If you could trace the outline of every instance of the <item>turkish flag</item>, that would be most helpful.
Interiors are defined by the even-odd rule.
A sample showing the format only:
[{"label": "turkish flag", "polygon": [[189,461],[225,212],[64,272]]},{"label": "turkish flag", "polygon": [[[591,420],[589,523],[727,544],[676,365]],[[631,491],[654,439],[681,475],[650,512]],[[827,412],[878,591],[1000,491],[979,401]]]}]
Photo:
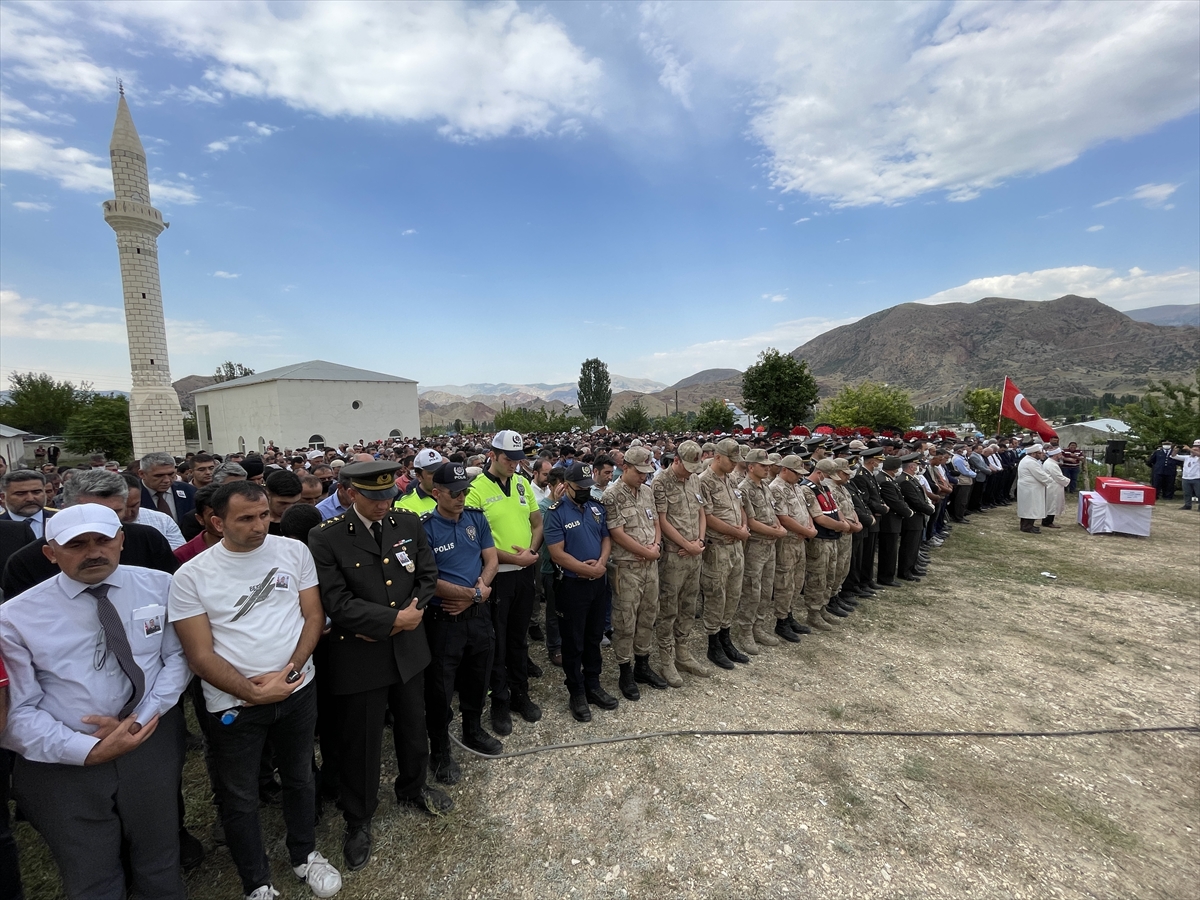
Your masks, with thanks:
[{"label": "turkish flag", "polygon": [[1036,411],[1012,381],[1006,376],[1004,384],[1000,415],[1014,421],[1025,429],[1036,431],[1043,440],[1047,440],[1058,437],[1056,432]]}]

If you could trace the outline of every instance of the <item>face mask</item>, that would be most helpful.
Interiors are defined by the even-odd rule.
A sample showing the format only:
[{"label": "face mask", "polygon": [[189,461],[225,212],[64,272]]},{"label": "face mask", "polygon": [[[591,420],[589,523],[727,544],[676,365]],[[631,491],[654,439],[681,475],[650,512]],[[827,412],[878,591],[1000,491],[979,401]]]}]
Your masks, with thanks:
[{"label": "face mask", "polygon": [[590,496],[590,489],[576,486],[573,486],[574,498],[576,503],[581,506],[591,499]]}]

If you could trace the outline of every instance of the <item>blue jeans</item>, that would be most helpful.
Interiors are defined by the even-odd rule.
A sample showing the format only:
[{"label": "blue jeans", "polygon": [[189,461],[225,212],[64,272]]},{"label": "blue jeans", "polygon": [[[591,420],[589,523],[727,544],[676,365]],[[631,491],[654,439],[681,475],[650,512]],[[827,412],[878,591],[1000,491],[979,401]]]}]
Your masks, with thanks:
[{"label": "blue jeans", "polygon": [[1080,468],[1079,466],[1062,466],[1061,470],[1064,475],[1068,477],[1069,482],[1065,489],[1067,493],[1076,493],[1078,489],[1077,485]]},{"label": "blue jeans", "polygon": [[265,743],[270,741],[282,786],[282,807],[290,865],[302,865],[315,847],[315,783],[312,770],[317,704],[315,687],[308,683],[283,700],[270,705],[241,707],[237,718],[228,725],[221,724],[219,715],[207,713],[213,726],[208,731],[218,778],[215,786],[221,797],[221,816],[230,853],[237,868],[245,895],[273,881],[262,837],[259,814],[259,769]]},{"label": "blue jeans", "polygon": [[1194,499],[1200,503],[1200,479],[1183,479],[1183,484],[1184,504],[1185,508],[1191,508]]}]

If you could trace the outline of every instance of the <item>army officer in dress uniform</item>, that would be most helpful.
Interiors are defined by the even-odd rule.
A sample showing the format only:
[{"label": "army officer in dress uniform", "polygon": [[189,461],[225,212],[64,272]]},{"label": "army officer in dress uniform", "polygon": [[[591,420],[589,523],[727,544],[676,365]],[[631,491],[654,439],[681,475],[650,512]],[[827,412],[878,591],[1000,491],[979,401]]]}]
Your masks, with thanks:
[{"label": "army officer in dress uniform", "polygon": [[345,466],[342,473],[350,478],[351,509],[313,529],[308,542],[316,563],[324,608],[332,623],[328,668],[331,693],[340,698],[344,723],[340,751],[340,800],[347,828],[343,850],[347,869],[359,870],[369,861],[371,846],[370,822],[377,805],[385,711],[391,710],[398,772],[394,787],[397,801],[437,815],[450,809],[453,801],[444,793],[425,784],[429,747],[426,729],[423,674],[431,659],[423,622],[424,608],[434,594],[438,570],[418,516],[406,510],[392,510],[397,463],[365,462]]}]

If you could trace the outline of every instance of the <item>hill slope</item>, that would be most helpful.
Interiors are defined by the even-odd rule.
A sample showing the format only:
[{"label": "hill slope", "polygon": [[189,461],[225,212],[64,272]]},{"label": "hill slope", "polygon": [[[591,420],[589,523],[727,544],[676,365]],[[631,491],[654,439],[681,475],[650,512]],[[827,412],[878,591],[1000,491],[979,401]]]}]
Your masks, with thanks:
[{"label": "hill slope", "polygon": [[827,396],[845,384],[870,379],[908,388],[917,404],[956,397],[967,387],[1000,385],[1007,374],[1032,398],[1096,397],[1105,392],[1138,393],[1150,379],[1187,379],[1200,362],[1200,329],[1160,326],[1139,322],[1093,299],[1069,295],[1047,303],[988,297],[977,302],[936,305],[901,304],[823,334],[791,352],[795,358],[806,360]]},{"label": "hill slope", "polygon": [[1174,305],[1163,305],[1127,311],[1128,316],[1136,321],[1165,326],[1200,326],[1200,304],[1178,304]]}]

